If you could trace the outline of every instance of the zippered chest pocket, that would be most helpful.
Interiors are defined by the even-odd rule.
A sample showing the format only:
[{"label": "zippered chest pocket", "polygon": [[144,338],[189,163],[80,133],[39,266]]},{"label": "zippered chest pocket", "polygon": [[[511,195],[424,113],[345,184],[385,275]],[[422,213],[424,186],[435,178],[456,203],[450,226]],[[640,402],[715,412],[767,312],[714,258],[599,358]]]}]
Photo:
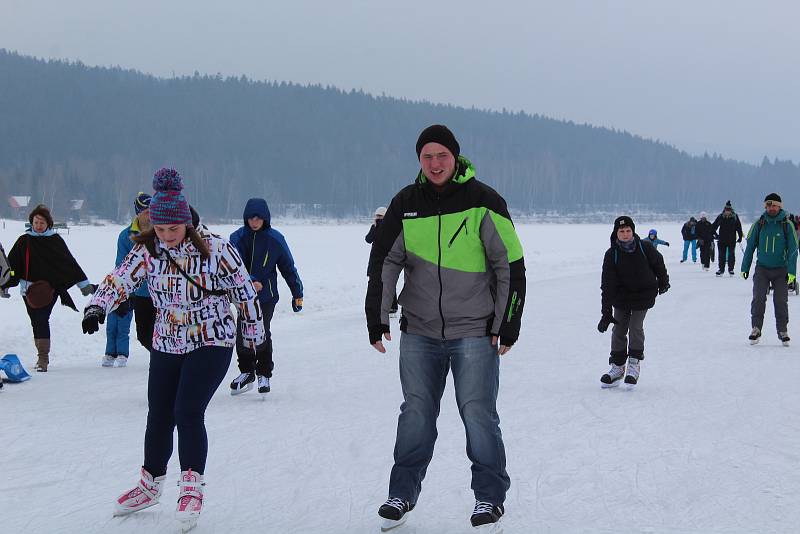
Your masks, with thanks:
[{"label": "zippered chest pocket", "polygon": [[452,247],[455,241],[463,231],[464,236],[468,236],[469,233],[467,227],[467,222],[468,218],[466,216],[460,224],[457,229],[453,234],[448,243],[448,248]]}]

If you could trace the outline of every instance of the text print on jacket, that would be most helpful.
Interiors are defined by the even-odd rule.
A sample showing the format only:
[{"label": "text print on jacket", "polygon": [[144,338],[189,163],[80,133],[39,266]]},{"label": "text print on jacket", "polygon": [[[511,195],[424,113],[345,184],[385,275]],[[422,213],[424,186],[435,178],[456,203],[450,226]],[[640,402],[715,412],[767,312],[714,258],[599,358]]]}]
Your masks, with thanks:
[{"label": "text print on jacket", "polygon": [[204,346],[233,346],[236,338],[236,322],[230,310],[231,302],[236,303],[242,322],[241,331],[246,345],[257,346],[265,341],[261,307],[256,298],[256,291],[237,251],[229,242],[202,227],[198,231],[212,253],[209,259],[203,259],[194,245],[188,239],[168,251],[174,261],[198,284],[209,290],[226,290],[225,295],[213,295],[203,291],[186,279],[168,259],[156,240],[157,257],[152,257],[143,245],[137,244],[114,271],[104,279],[89,304],[102,307],[107,315],[128,298],[139,285],[146,282],[157,313],[153,339],[153,350],[175,354],[184,354]]},{"label": "text print on jacket", "polygon": [[495,191],[476,179],[473,165],[463,156],[458,159],[456,174],[443,191],[437,193],[420,171],[415,183],[404,188],[393,199],[379,228],[371,251],[368,271],[369,281],[365,307],[371,344],[389,329],[389,313],[400,272],[404,271],[404,286],[398,300],[402,308],[401,331],[440,339],[455,339],[475,336],[500,335],[502,345],[511,346],[518,338],[525,295],[525,273],[523,251],[503,198]]}]

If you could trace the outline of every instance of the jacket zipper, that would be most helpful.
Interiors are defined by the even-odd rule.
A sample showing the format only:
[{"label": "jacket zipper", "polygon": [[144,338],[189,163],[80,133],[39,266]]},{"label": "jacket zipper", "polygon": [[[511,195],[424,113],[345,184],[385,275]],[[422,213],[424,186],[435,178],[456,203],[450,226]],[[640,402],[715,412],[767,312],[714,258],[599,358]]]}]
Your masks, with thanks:
[{"label": "jacket zipper", "polygon": [[448,246],[450,249],[454,241],[462,229],[464,229],[465,233],[465,235],[468,235],[466,228],[467,219],[466,216],[454,234],[449,241]]},{"label": "jacket zipper", "polygon": [[[442,231],[441,222],[441,207],[437,206],[438,226],[438,238],[437,236],[438,254],[437,269],[439,281],[439,303],[438,301],[440,317],[442,322],[441,335],[443,341],[445,338],[445,321],[442,306],[443,288],[441,270],[442,248],[441,235]],[[437,195],[437,202],[439,200]]]}]

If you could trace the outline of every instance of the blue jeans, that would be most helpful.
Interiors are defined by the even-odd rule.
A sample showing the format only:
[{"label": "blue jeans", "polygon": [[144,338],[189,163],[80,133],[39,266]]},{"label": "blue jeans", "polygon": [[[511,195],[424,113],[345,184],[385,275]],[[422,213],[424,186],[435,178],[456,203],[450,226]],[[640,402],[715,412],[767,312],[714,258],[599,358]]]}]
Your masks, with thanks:
[{"label": "blue jeans", "polygon": [[134,315],[130,310],[126,315],[121,317],[113,312],[107,316],[106,325],[106,334],[107,340],[105,354],[113,356],[117,356],[122,355],[127,357],[129,354],[129,335],[131,322]]},{"label": "blue jeans", "polygon": [[433,455],[435,442],[438,435],[436,424],[448,372],[452,366],[457,405],[466,431],[466,452],[472,464],[472,487],[476,499],[501,505],[511,484],[506,469],[506,459],[496,406],[499,384],[499,357],[488,336],[448,340],[442,340],[413,334],[401,333],[399,368],[404,401],[401,405],[388,495],[415,503],[421,490],[421,484]]},{"label": "blue jeans", "polygon": [[689,247],[691,246],[692,261],[696,263],[697,257],[697,240],[684,240],[684,244],[682,258],[683,261],[686,261],[687,259]]}]

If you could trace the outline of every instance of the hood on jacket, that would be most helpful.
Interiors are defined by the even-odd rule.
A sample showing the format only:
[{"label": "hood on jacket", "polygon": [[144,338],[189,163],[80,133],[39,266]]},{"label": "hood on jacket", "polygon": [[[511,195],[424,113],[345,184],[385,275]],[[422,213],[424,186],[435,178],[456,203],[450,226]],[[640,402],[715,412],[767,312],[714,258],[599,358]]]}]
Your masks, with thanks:
[{"label": "hood on jacket", "polygon": [[245,228],[249,229],[248,219],[255,216],[259,217],[265,221],[265,228],[269,228],[271,225],[271,215],[266,200],[261,198],[250,198],[247,202],[243,212],[243,221]]}]

